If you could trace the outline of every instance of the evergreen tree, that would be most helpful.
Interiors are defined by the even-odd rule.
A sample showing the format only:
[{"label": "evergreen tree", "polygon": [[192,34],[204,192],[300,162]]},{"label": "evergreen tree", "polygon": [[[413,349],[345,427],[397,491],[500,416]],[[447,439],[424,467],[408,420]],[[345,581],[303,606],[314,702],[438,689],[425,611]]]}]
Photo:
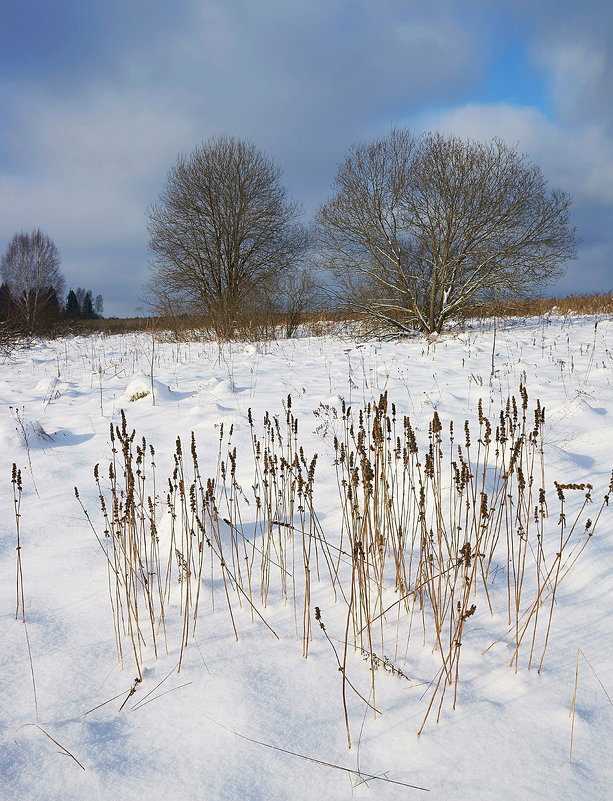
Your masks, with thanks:
[{"label": "evergreen tree", "polygon": [[93,307],[92,292],[88,290],[85,294],[83,302],[81,306],[81,317],[88,320],[95,319],[96,316]]},{"label": "evergreen tree", "polygon": [[81,310],[77,298],[76,294],[71,288],[67,297],[65,309],[65,317],[68,319],[75,319],[81,317]]},{"label": "evergreen tree", "polygon": [[14,304],[12,298],[9,287],[7,283],[3,283],[0,287],[0,321],[6,321],[10,319]]},{"label": "evergreen tree", "polygon": [[67,319],[80,319],[89,320],[96,319],[101,316],[103,305],[103,300],[102,295],[98,295],[94,300],[92,291],[78,286],[76,292],[71,289],[66,300],[65,315]]},{"label": "evergreen tree", "polygon": [[38,325],[43,331],[58,324],[61,314],[61,306],[56,292],[53,286],[48,286],[43,289],[39,301],[40,308],[38,316]]}]

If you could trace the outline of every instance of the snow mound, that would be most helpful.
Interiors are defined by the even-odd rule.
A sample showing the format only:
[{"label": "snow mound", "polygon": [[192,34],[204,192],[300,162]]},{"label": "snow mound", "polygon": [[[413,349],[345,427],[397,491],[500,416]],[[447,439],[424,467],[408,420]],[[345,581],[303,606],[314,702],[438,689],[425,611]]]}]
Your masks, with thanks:
[{"label": "snow mound", "polygon": [[42,379],[35,385],[35,390],[44,398],[45,405],[58,398],[69,389],[69,385],[56,377]]},{"label": "snow mound", "polygon": [[171,401],[175,400],[175,393],[166,385],[154,378],[152,383],[151,376],[139,371],[128,383],[123,393],[120,398],[120,401],[134,402],[151,397],[152,385],[156,402],[163,401]]}]

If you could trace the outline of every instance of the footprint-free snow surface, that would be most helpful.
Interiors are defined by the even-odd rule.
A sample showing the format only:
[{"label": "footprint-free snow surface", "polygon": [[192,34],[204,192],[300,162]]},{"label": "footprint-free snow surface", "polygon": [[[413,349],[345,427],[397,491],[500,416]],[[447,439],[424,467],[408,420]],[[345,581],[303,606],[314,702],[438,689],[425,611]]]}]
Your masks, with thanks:
[{"label": "footprint-free snow surface", "polygon": [[[613,730],[613,509],[601,508],[613,467],[613,321],[580,317],[520,320],[502,329],[476,325],[433,341],[364,342],[332,335],[261,343],[154,342],[145,334],[42,341],[1,358],[0,368],[0,796],[8,801],[94,799],[315,800],[432,798],[447,801],[485,799],[606,801],[613,792],[611,745]],[[338,442],[346,436],[344,414],[356,415],[386,392],[399,422],[408,415],[421,453],[427,453],[429,430],[435,411],[442,425],[445,477],[469,420],[476,458],[480,408],[494,430],[510,396],[520,400],[520,384],[527,390],[529,415],[538,402],[545,415],[542,437],[545,470],[534,468],[534,506],[543,483],[546,496],[545,536],[553,542],[540,576],[552,568],[560,535],[560,502],[553,482],[594,486],[573,538],[594,526],[583,551],[543,605],[540,649],[528,671],[528,633],[516,669],[506,607],[511,565],[498,555],[488,577],[492,613],[479,583],[471,615],[464,620],[459,670],[439,709],[439,694],[418,737],[441,671],[440,651],[414,596],[410,644],[390,572],[379,589],[385,614],[372,626],[379,638],[355,650],[355,623],[348,629],[349,591],[331,580],[351,581],[345,528],[350,507],[340,504]],[[109,464],[123,483],[121,443],[110,435],[122,427],[122,409],[133,452],[146,439],[146,477],[137,476],[135,492],[151,497],[140,505],[161,554],[159,574],[169,575],[163,623],[139,606],[140,683],[128,629],[136,611],[120,605],[114,569],[127,554],[116,554],[112,570],[94,468],[109,503]],[[272,540],[263,542],[258,517],[255,443],[264,436],[266,416],[286,444],[288,395],[296,428],[294,451],[303,448],[305,478],[315,452],[311,512],[295,509],[295,528],[269,519]],[[191,432],[203,488],[213,478],[219,538],[178,529],[189,514],[189,494],[182,514],[166,495],[177,492],[176,439],[181,438],[186,485],[193,481]],[[189,586],[181,548],[199,540],[204,557],[196,623],[181,614]],[[253,601],[232,583],[242,566],[213,564],[216,550],[230,542],[240,521]],[[320,538],[310,557],[310,598],[305,598],[304,525]],[[569,490],[566,529],[585,496],[584,490]],[[521,535],[511,521],[500,520],[501,543]],[[268,548],[269,594],[262,598],[262,551]],[[553,608],[546,656],[538,672],[544,630]],[[454,423],[457,444],[448,445],[449,421]],[[21,493],[13,472],[13,463],[21,476]],[[538,557],[526,550],[526,566]]]}]

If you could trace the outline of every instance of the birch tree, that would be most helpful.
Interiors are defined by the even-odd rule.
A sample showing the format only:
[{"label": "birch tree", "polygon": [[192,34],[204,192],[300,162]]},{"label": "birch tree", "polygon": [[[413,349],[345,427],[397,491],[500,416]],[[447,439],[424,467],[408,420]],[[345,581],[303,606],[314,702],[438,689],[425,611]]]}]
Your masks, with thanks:
[{"label": "birch tree", "polygon": [[374,329],[401,332],[420,330],[426,333],[440,332],[446,322],[475,304],[535,295],[544,285],[562,274],[564,261],[575,257],[577,238],[569,219],[570,197],[558,189],[549,189],[540,169],[520,153],[497,138],[485,144],[431,132],[418,138],[405,129],[396,129],[374,142],[353,146],[338,171],[331,199],[320,208],[316,220],[323,265],[333,271],[345,307],[368,317]]},{"label": "birch tree", "polygon": [[29,333],[42,329],[58,319],[60,309],[58,299],[63,296],[65,281],[60,269],[60,257],[59,252],[53,240],[38,228],[30,233],[21,232],[14,235],[5,253],[0,261],[0,272],[3,281],[8,289],[12,303],[12,314],[17,317],[16,322]]}]

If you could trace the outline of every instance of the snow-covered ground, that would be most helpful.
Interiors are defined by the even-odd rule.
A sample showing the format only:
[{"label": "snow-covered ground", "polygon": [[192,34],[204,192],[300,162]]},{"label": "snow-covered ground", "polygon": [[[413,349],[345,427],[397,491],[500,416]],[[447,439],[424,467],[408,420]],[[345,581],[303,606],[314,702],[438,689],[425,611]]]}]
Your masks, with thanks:
[{"label": "snow-covered ground", "polygon": [[[435,709],[418,738],[440,665],[417,621],[408,649],[391,643],[376,673],[376,718],[365,702],[371,698],[371,660],[350,647],[346,663],[346,699],[352,747],[348,750],[342,694],[343,684],[334,649],[342,658],[348,603],[333,594],[329,576],[311,571],[309,658],[303,658],[303,600],[284,599],[274,563],[266,607],[253,594],[260,619],[234,590],[232,605],[236,638],[217,567],[214,610],[206,561],[195,637],[189,636],[178,673],[182,624],[177,567],[166,610],[167,654],[160,638],[155,658],[149,629],[143,623],[142,682],[135,684],[136,666],[124,639],[124,669],[118,663],[106,557],[98,540],[104,541],[104,527],[93,469],[98,463],[103,490],[109,492],[108,467],[113,458],[110,425],[121,427],[122,408],[129,428],[155,448],[154,514],[161,546],[168,542],[170,517],[165,499],[179,435],[188,464],[192,431],[202,478],[219,477],[220,423],[236,448],[238,490],[231,501],[249,532],[255,512],[252,430],[261,438],[265,414],[277,415],[284,433],[288,394],[307,464],[317,452],[312,505],[329,547],[339,546],[343,518],[335,469],[334,436],[343,437],[342,400],[356,412],[386,391],[399,416],[408,415],[423,450],[435,410],[446,432],[452,420],[459,439],[466,419],[478,433],[478,401],[494,426],[509,396],[519,397],[520,382],[528,389],[530,414],[537,400],[546,409],[543,436],[548,518],[543,527],[556,555],[560,509],[554,483],[593,484],[593,502],[577,529],[595,517],[609,486],[613,461],[613,320],[586,318],[528,320],[498,331],[477,327],[430,342],[420,339],[375,343],[331,336],[254,344],[155,343],[145,334],[43,341],[0,362],[0,643],[0,798],[12,799],[241,799],[408,799],[610,799],[612,791],[613,677],[613,510],[605,508],[583,553],[557,589],[544,669],[509,668],[510,650],[503,641],[481,653],[508,629],[505,610],[489,611],[481,596],[465,624],[456,708],[450,690],[437,723]],[[17,532],[11,475],[14,462],[22,475],[19,533],[26,627],[17,609]],[[506,597],[505,561],[493,578],[492,597]],[[94,534],[74,493],[75,486],[92,522]],[[326,632],[314,617],[318,606]]]}]

